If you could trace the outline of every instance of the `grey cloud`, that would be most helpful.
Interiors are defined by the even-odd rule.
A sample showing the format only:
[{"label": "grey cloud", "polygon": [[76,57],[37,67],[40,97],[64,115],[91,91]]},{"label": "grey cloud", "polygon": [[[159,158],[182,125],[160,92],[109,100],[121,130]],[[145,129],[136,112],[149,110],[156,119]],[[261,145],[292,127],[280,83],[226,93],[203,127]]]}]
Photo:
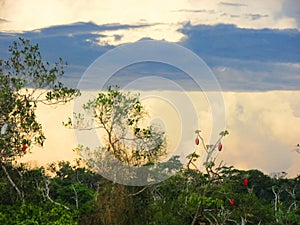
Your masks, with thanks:
[{"label": "grey cloud", "polygon": [[242,104],[238,103],[237,104],[235,108],[235,114],[236,116],[240,116],[244,114],[244,106]]},{"label": "grey cloud", "polygon": [[[1,56],[7,52],[7,47],[19,36],[26,38],[32,41],[32,43],[38,43],[45,59],[49,61],[56,61],[57,57],[61,57],[66,60],[69,64],[70,71],[78,75],[82,74],[90,63],[102,54],[114,46],[99,46],[98,43],[100,38],[105,36],[101,32],[124,29],[136,29],[148,26],[152,26],[152,24],[139,24],[135,25],[119,24],[108,24],[98,25],[91,22],[87,23],[81,22],[76,23],[49,27],[22,33],[10,33],[0,32],[0,43]],[[114,38],[119,40],[123,37],[119,35],[115,35]]]},{"label": "grey cloud", "polygon": [[219,4],[224,6],[228,6],[239,7],[247,6],[247,4],[238,3],[224,2],[220,2]]},{"label": "grey cloud", "polygon": [[201,57],[218,57],[226,59],[230,58],[233,59],[252,60],[266,62],[274,61],[275,62],[300,62],[300,32],[297,30],[285,30],[263,29],[245,29],[239,28],[234,25],[230,25],[220,24],[215,26],[201,25],[194,26],[188,23],[180,31],[187,36],[182,40],[181,44],[191,49]]},{"label": "grey cloud", "polygon": [[299,0],[285,0],[282,5],[281,11],[275,16],[280,17],[291,17],[295,19],[296,20],[298,29],[300,28],[300,13]]},{"label": "grey cloud", "polygon": [[[187,24],[179,31],[186,35],[182,41],[178,43],[190,49],[205,61],[214,73],[223,90],[249,91],[260,90],[258,91],[275,90],[299,90],[300,84],[300,53],[298,49],[300,48],[300,32],[296,30],[280,30],[264,29],[260,30],[250,29],[242,29],[232,25],[227,25],[221,24],[214,26],[201,25],[195,26]],[[99,38],[104,37],[100,33],[105,30],[137,28],[143,25],[124,25],[118,24],[102,25],[98,25],[91,23],[77,23],[68,25],[45,28],[38,31],[34,31],[22,33],[0,33],[0,57],[7,57],[7,47],[19,36],[29,39],[34,43],[39,43],[44,59],[51,62],[55,62],[59,56],[67,61],[69,65],[66,71],[66,79],[69,84],[75,87],[79,79],[86,69],[93,61],[106,52],[115,46],[101,46],[97,43]],[[112,85],[117,84],[120,86],[131,80],[139,79],[141,77],[154,75],[174,81],[187,90],[195,90],[199,89],[187,75],[182,71],[162,65],[145,64],[127,68],[121,71],[110,81]],[[155,84],[149,84],[148,89],[163,88],[167,89],[169,87],[160,87]],[[113,38],[117,39],[122,38],[122,35],[114,35]]]},{"label": "grey cloud", "polygon": [[124,35],[114,35],[114,40],[117,41],[121,40],[123,36]]},{"label": "grey cloud", "polygon": [[265,15],[259,14],[247,14],[245,15],[248,19],[249,18],[252,20],[257,20],[263,18],[270,17],[268,15],[264,14]]},{"label": "grey cloud", "polygon": [[[234,62],[227,62],[226,66],[221,69],[218,67],[211,67],[213,72],[221,86],[224,91],[229,91],[233,90],[238,91],[259,91],[282,90],[299,90],[300,86],[300,79],[299,75],[300,69],[294,68],[289,64],[269,63],[250,62],[242,61],[238,62],[236,61]],[[249,64],[246,67],[245,64]]]},{"label": "grey cloud", "polygon": [[285,90],[300,90],[300,65],[300,53],[298,49],[300,48],[300,32],[296,30],[249,29],[242,29],[232,25],[227,25],[221,24],[214,26],[208,26],[204,25],[194,26],[188,24],[181,30],[187,36],[182,40],[181,44],[191,49],[204,60],[213,71],[217,78],[223,90],[250,91]]},{"label": "grey cloud", "polygon": [[[8,47],[19,36],[28,39],[33,43],[38,43],[44,59],[50,62],[56,62],[59,56],[69,63],[66,69],[66,75],[64,78],[64,82],[73,87],[76,87],[79,80],[82,75],[92,62],[107,51],[113,48],[114,46],[107,45],[101,46],[99,44],[99,39],[106,36],[100,33],[110,30],[131,29],[136,29],[147,26],[152,26],[152,24],[139,24],[135,25],[119,24],[110,24],[98,25],[92,22],[88,23],[78,22],[78,23],[56,26],[49,27],[22,33],[10,33],[0,32],[0,58],[8,56]],[[120,35],[113,35],[114,39],[118,40],[123,37]]]},{"label": "grey cloud", "polygon": [[65,25],[53,26],[27,32],[26,35],[31,36],[37,37],[38,36],[66,36],[75,35],[89,34],[97,32],[101,32],[110,30],[131,29],[139,28],[144,27],[151,26],[154,24],[140,24],[136,25],[118,24],[119,23],[112,24],[108,24],[98,25],[94,23],[90,22],[87,23],[83,22],[79,22],[77,23],[69,24]]},{"label": "grey cloud", "polygon": [[207,10],[201,9],[197,10],[185,9],[180,9],[182,10],[177,10],[174,12],[181,12],[196,13],[207,13],[212,14],[217,12],[214,10]]},{"label": "grey cloud", "polygon": [[10,22],[9,21],[3,18],[0,18],[0,23],[6,22]]}]

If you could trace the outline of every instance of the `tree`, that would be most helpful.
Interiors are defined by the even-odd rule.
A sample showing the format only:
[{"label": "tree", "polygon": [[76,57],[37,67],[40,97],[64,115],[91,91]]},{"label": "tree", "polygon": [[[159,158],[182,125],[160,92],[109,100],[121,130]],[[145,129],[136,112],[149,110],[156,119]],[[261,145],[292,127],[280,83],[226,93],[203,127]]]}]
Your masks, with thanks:
[{"label": "tree", "polygon": [[[134,166],[139,167],[157,162],[160,158],[166,154],[166,142],[164,134],[157,125],[142,126],[147,113],[139,100],[139,96],[128,92],[124,92],[108,87],[107,92],[102,92],[94,99],[90,100],[82,106],[86,114],[75,114],[73,122],[69,117],[69,121],[65,125],[79,130],[94,129],[100,130],[104,142],[103,146],[90,150],[84,152],[88,154],[88,162],[95,168],[101,166],[101,170],[110,170],[109,165],[102,163],[110,162],[106,154],[109,154],[119,161],[129,166]],[[94,127],[87,126],[87,124],[91,124],[84,115],[90,115]],[[82,146],[77,149],[82,152],[86,149]]]},{"label": "tree", "polygon": [[[139,99],[139,95],[121,91],[117,88],[108,87],[107,92],[100,92],[95,99],[90,100],[83,105],[84,114],[74,114],[74,120],[69,119],[65,125],[71,128],[82,130],[89,130],[96,129],[101,135],[103,146],[100,146],[95,149],[90,149],[83,146],[78,146],[77,151],[83,155],[87,163],[92,169],[101,173],[114,173],[115,170],[118,183],[122,179],[126,180],[129,177],[138,176],[134,169],[126,171],[126,169],[118,170],[118,166],[114,161],[120,162],[129,168],[146,168],[145,166],[158,163],[160,158],[166,154],[166,141],[164,133],[157,125],[145,125],[145,119],[147,114]],[[133,216],[136,211],[137,202],[135,200],[137,195],[145,189],[137,187],[130,187],[110,181],[106,181],[98,194],[99,212],[101,224],[134,224]],[[144,173],[142,179],[143,180],[142,184],[146,186],[148,177],[153,178],[158,172],[152,171],[153,173]],[[87,119],[92,117],[92,122]],[[89,126],[93,123],[93,127]]]},{"label": "tree", "polygon": [[51,104],[55,104],[64,103],[69,101],[79,94],[79,90],[65,87],[59,80],[64,74],[64,68],[66,64],[60,57],[59,62],[52,65],[48,62],[43,61],[38,44],[33,45],[27,40],[20,37],[18,41],[14,41],[8,50],[11,56],[6,60],[0,60],[0,126],[1,130],[0,139],[0,164],[9,182],[17,192],[20,199],[24,199],[24,193],[18,187],[10,176],[6,168],[9,164],[28,153],[31,146],[36,144],[42,146],[45,140],[41,125],[37,120],[35,112],[37,108],[38,103]]}]

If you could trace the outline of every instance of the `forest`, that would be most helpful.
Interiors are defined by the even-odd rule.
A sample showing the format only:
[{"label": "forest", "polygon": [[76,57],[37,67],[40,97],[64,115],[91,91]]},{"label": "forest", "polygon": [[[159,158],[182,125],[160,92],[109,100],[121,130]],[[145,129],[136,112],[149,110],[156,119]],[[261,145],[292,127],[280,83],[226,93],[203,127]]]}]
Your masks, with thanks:
[{"label": "forest", "polygon": [[[146,126],[141,122],[147,113],[137,95],[121,91],[117,88],[108,87],[107,91],[99,93],[97,97],[87,102],[83,107],[94,119],[98,129],[102,129],[106,141],[103,146],[91,151],[83,146],[78,146],[74,149],[78,154],[78,158],[71,162],[66,161],[54,162],[48,165],[35,167],[18,161],[25,155],[29,154],[33,146],[42,146],[46,138],[36,115],[36,110],[40,104],[59,105],[71,101],[80,95],[80,90],[67,87],[58,80],[63,77],[66,64],[61,58],[54,65],[44,61],[39,50],[38,44],[33,45],[27,40],[20,38],[9,47],[10,58],[0,60],[0,178],[0,224],[61,224],[138,225],[143,224],[160,225],[251,224],[288,224],[295,225],[300,224],[300,175],[294,178],[288,178],[284,172],[271,175],[267,175],[258,170],[240,170],[234,167],[216,163],[214,153],[223,150],[222,142],[223,138],[231,138],[228,130],[220,131],[220,138],[213,144],[206,144],[199,130],[195,132],[193,142],[203,148],[207,154],[201,170],[198,165],[200,156],[195,152],[189,155],[186,165],[182,165],[178,157],[173,157],[163,164],[159,160],[166,155],[167,142],[164,132],[152,125]],[[124,180],[140,176],[134,171],[122,171],[117,180],[106,179],[102,174],[116,169],[108,156],[112,156],[126,165],[137,168],[152,168],[143,174],[145,185],[126,185],[120,181],[122,175]],[[67,129],[91,129],[83,116],[79,114],[64,123]]]}]

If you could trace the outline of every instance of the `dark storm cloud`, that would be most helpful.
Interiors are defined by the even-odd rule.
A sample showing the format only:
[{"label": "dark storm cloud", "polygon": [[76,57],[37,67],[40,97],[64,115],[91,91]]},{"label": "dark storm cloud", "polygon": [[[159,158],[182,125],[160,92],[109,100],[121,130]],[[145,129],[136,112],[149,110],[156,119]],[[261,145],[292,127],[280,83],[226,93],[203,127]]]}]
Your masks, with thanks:
[{"label": "dark storm cloud", "polygon": [[204,56],[247,60],[253,60],[269,62],[271,61],[278,62],[300,62],[300,32],[297,30],[255,29],[251,29],[239,28],[234,25],[230,25],[220,24],[215,26],[199,25],[194,26],[190,24],[186,24],[180,31],[186,35],[185,39],[180,43],[191,49],[199,55],[204,57]]},{"label": "dark storm cloud", "polygon": [[[212,70],[220,83],[223,90],[251,91],[280,90],[299,90],[300,84],[300,80],[299,76],[300,72],[300,32],[295,30],[251,29],[245,29],[239,28],[234,25],[228,25],[220,24],[215,26],[186,24],[180,31],[185,35],[184,39],[178,43],[190,49],[203,59]],[[47,61],[54,62],[60,57],[67,61],[69,65],[66,71],[66,81],[73,86],[76,86],[77,82],[89,65],[100,56],[115,46],[99,45],[99,39],[106,36],[100,33],[107,30],[129,29],[142,27],[147,25],[125,25],[119,24],[97,25],[93,23],[77,23],[75,24],[51,27],[24,33],[0,33],[0,57],[7,56],[7,47],[19,36],[29,39],[34,43],[39,43],[42,54]],[[119,72],[118,79],[112,80],[121,86],[129,80],[135,80],[142,76],[156,75],[172,80],[183,85],[185,89],[195,90],[195,86],[184,72],[177,69],[158,64],[145,64],[134,66],[123,70]],[[113,35],[116,40],[122,39],[122,35]],[[155,85],[148,85],[154,89]]]},{"label": "dark storm cloud", "polygon": [[187,36],[179,43],[190,49],[203,59],[213,71],[222,86],[223,90],[253,91],[276,90],[300,90],[300,65],[300,32],[296,30],[251,29],[245,29],[239,28],[233,25],[227,25],[221,24],[214,26],[201,25],[193,26],[187,23],[181,31]]},{"label": "dark storm cloud", "polygon": [[[91,22],[88,23],[82,22],[72,24],[53,26],[20,33],[15,32],[15,33],[0,32],[0,47],[6,48],[6,50],[2,51],[1,55],[5,54],[5,52],[10,44],[19,37],[23,37],[32,41],[32,43],[39,43],[39,44],[44,56],[49,60],[53,60],[60,56],[68,61],[72,64],[78,65],[88,65],[97,57],[113,47],[108,45],[104,46],[99,46],[99,39],[106,36],[100,33],[107,31],[110,31],[123,29],[136,29],[153,25],[151,24],[128,25],[126,24],[110,24],[98,25]],[[115,40],[121,40],[123,36],[121,35],[114,35]]]},{"label": "dark storm cloud", "polygon": [[[20,33],[10,33],[0,32],[0,58],[8,56],[8,46],[19,37],[22,37],[31,40],[32,43],[38,43],[44,59],[51,62],[56,62],[59,56],[69,63],[66,72],[66,79],[70,79],[71,85],[76,85],[78,79],[84,72],[87,67],[98,57],[113,47],[108,45],[104,46],[99,46],[99,39],[106,36],[100,32],[124,29],[134,29],[152,25],[137,25],[115,24],[110,24],[98,25],[92,22],[88,23],[79,22],[72,24],[56,26]],[[122,39],[122,35],[115,35],[114,38],[118,40]]]}]

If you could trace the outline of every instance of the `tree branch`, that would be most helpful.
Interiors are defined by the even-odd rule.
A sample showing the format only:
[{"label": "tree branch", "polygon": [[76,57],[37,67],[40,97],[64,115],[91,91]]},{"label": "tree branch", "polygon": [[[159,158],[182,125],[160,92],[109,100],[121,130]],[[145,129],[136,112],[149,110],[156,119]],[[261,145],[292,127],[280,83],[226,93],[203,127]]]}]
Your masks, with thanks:
[{"label": "tree branch", "polygon": [[78,209],[78,195],[76,190],[73,184],[72,183],[72,187],[74,191],[75,195],[75,197],[76,209]]},{"label": "tree branch", "polygon": [[16,191],[21,200],[24,202],[24,195],[17,186],[10,176],[6,168],[3,163],[0,162],[2,168],[4,172],[5,173],[8,180],[13,187]]},{"label": "tree branch", "polygon": [[127,195],[130,196],[135,196],[141,193],[149,187],[147,186],[143,187],[142,189],[135,193],[129,194]]},{"label": "tree branch", "polygon": [[56,205],[61,206],[67,210],[70,210],[70,208],[66,206],[51,199],[51,197],[49,195],[50,191],[49,186],[50,182],[47,178],[47,180],[45,180],[45,185],[46,195],[47,199]]}]

